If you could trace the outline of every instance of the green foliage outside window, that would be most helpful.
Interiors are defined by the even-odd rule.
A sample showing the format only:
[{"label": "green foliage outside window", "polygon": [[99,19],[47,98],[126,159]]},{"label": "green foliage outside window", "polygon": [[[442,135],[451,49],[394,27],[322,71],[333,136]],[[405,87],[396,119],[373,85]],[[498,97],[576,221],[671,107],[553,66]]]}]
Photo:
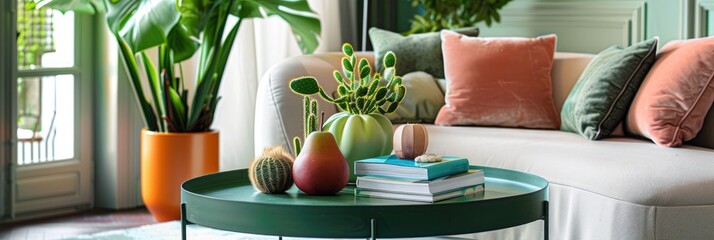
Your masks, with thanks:
[{"label": "green foliage outside window", "polygon": [[491,26],[495,22],[500,22],[501,18],[499,11],[508,3],[513,0],[411,0],[413,6],[421,6],[425,11],[423,15],[415,15],[412,21],[412,28],[407,34],[431,32],[439,31],[443,29],[453,29],[474,26],[483,21],[487,26]]},{"label": "green foliage outside window", "polygon": [[42,54],[55,51],[53,34],[52,10],[48,9],[35,9],[36,3],[31,0],[17,0],[18,4],[17,25],[18,67],[22,69],[40,65],[40,61]]},{"label": "green foliage outside window", "polygon": [[[29,69],[41,66],[41,58],[43,54],[55,51],[55,45],[53,33],[54,29],[52,18],[53,14],[52,9],[36,9],[36,3],[32,0],[12,0],[17,2],[17,64],[19,69]],[[40,131],[40,116],[41,112],[40,99],[40,79],[18,78],[17,91],[18,101],[17,112],[17,128],[35,131]]]}]

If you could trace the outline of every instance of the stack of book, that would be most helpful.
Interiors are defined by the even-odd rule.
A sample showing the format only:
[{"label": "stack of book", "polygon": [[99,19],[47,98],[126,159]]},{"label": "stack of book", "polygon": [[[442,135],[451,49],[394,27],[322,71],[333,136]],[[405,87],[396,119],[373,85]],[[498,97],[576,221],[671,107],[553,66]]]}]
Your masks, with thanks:
[{"label": "stack of book", "polygon": [[362,197],[380,198],[426,202],[435,202],[481,192],[484,190],[484,175],[482,170],[469,170],[469,164],[466,158],[450,156],[444,156],[442,162],[426,163],[421,163],[410,160],[400,159],[394,155],[390,155],[355,161],[355,173],[358,177],[356,183],[355,196]]}]

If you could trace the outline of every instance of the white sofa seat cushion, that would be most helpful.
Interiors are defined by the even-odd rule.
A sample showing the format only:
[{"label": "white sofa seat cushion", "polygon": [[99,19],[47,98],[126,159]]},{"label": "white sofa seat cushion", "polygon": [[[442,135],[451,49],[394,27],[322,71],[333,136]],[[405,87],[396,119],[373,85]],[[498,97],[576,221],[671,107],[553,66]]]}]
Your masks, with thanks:
[{"label": "white sofa seat cushion", "polygon": [[710,205],[714,204],[714,150],[684,145],[680,148],[668,148],[660,147],[649,141],[627,138],[610,138],[599,141],[589,141],[576,134],[554,130],[536,130],[509,128],[479,127],[450,127],[427,125],[430,141],[428,152],[468,157],[472,164],[506,168],[532,173],[544,177],[550,182],[580,189],[631,203],[652,206],[677,206]]}]

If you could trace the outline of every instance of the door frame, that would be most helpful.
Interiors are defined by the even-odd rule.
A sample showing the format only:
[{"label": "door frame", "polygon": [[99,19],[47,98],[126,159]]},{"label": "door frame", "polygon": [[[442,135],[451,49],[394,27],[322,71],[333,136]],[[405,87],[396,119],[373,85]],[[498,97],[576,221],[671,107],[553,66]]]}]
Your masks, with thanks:
[{"label": "door frame", "polygon": [[16,54],[11,53],[17,49],[16,37],[12,37],[16,34],[16,1],[3,1],[0,4],[0,15],[2,15],[2,24],[0,24],[0,39],[5,42],[4,46],[0,46],[0,153],[0,220],[8,219],[11,211],[11,197],[10,186],[13,175],[12,169],[13,159],[16,159],[16,134],[17,122],[10,119],[16,119],[16,100],[17,75],[16,60]]},{"label": "door frame", "polygon": [[[93,121],[93,92],[95,77],[95,67],[100,65],[93,60],[100,50],[98,44],[94,41],[96,25],[104,23],[97,21],[97,17],[84,14],[75,14],[74,66],[66,68],[53,68],[33,70],[29,73],[19,73],[17,66],[17,44],[15,36],[17,29],[17,0],[10,0],[0,2],[0,13],[4,22],[0,25],[0,40],[8,43],[0,46],[0,221],[24,219],[76,211],[93,207],[94,203],[94,190]],[[17,141],[16,137],[17,119],[17,80],[19,76],[44,75],[48,76],[69,74],[74,77],[74,151],[74,159],[46,163],[38,165],[17,165]],[[17,182],[19,177],[44,169],[60,170],[68,167],[74,163],[76,170],[85,176],[80,176],[80,187],[81,195],[72,205],[35,212],[17,213],[20,205],[16,206]]]}]

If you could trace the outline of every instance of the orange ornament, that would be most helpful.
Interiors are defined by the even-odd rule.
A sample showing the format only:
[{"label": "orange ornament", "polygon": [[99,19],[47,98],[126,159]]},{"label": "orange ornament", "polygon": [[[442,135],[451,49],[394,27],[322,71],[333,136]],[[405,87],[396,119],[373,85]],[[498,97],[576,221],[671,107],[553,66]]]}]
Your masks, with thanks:
[{"label": "orange ornament", "polygon": [[425,153],[428,147],[428,133],[425,127],[420,124],[404,124],[397,128],[393,136],[393,145],[396,156],[402,159],[413,159]]}]

